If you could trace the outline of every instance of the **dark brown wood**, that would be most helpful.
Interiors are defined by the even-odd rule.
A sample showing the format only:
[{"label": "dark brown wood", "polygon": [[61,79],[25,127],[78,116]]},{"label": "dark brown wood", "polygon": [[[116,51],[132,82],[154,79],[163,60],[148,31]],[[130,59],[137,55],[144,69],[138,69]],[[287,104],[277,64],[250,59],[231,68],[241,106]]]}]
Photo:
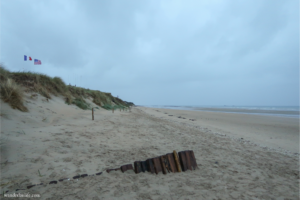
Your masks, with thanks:
[{"label": "dark brown wood", "polygon": [[94,120],[94,108],[92,108],[92,120]]},{"label": "dark brown wood", "polygon": [[31,185],[26,187],[28,188],[26,189],[29,189],[37,185]]},{"label": "dark brown wood", "polygon": [[192,170],[193,170],[192,167],[192,161],[190,153],[190,151],[186,151],[184,152],[186,157],[187,169]]},{"label": "dark brown wood", "polygon": [[109,173],[112,171],[116,171],[120,170],[120,168],[117,168],[113,169],[107,169],[106,172]]},{"label": "dark brown wood", "polygon": [[146,166],[146,171],[149,172],[150,172],[150,169],[148,165],[148,160],[149,160],[148,158],[145,162]]},{"label": "dark brown wood", "polygon": [[164,160],[163,156],[158,157],[160,158],[161,165],[163,174],[167,174],[167,172]]},{"label": "dark brown wood", "polygon": [[170,170],[174,173],[177,172],[177,171],[176,165],[174,159],[174,154],[172,153],[168,153],[170,154],[166,154],[166,157],[168,161],[170,166]]},{"label": "dark brown wood", "polygon": [[176,162],[177,171],[180,172],[181,172],[181,169],[179,160],[177,152],[174,150],[173,152],[174,156],[175,164]]},{"label": "dark brown wood", "polygon": [[192,150],[190,150],[190,154],[191,156],[194,169],[198,168],[197,164],[194,153]]},{"label": "dark brown wood", "polygon": [[164,155],[162,156],[163,160],[163,161],[167,170],[167,172],[169,172],[170,174],[171,170],[170,163],[169,162],[166,155]]},{"label": "dark brown wood", "polygon": [[59,182],[66,180],[68,180],[68,178],[61,178],[63,179],[59,179]]},{"label": "dark brown wood", "polygon": [[188,163],[190,159],[190,163],[192,170],[195,170],[196,168],[195,162],[192,155],[191,150],[186,150],[188,151],[184,151],[186,152],[187,161]]},{"label": "dark brown wood", "polygon": [[181,166],[183,172],[187,170],[187,166],[185,152],[178,152],[179,158],[179,159]]},{"label": "dark brown wood", "polygon": [[128,170],[133,170],[133,168],[132,164],[126,164],[128,165],[124,165],[120,167],[120,168],[123,173]]},{"label": "dark brown wood", "polygon": [[141,168],[142,172],[143,172],[147,171],[146,162],[147,161],[143,161],[139,162],[141,163]]},{"label": "dark brown wood", "polygon": [[80,175],[76,176],[74,176],[73,179],[79,179],[80,177]]},{"label": "dark brown wood", "polygon": [[162,171],[161,166],[160,159],[157,157],[152,159],[154,165],[155,173],[157,174]]},{"label": "dark brown wood", "polygon": [[147,167],[147,171],[153,173],[155,172],[154,163],[153,165],[153,160],[151,159],[147,159],[146,161]]},{"label": "dark brown wood", "polygon": [[134,164],[135,172],[136,174],[141,172],[142,171],[141,166],[141,165],[140,161],[135,161]]},{"label": "dark brown wood", "polygon": [[82,173],[81,178],[83,178],[87,176],[89,175],[87,174],[83,174]]}]

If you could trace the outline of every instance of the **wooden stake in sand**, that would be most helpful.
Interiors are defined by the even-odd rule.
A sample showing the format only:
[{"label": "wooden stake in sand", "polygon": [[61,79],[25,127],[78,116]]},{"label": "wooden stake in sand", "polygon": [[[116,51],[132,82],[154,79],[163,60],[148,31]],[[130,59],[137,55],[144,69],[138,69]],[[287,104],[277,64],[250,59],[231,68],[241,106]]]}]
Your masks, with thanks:
[{"label": "wooden stake in sand", "polygon": [[178,157],[177,152],[174,150],[173,152],[175,160],[176,165],[179,173],[180,171],[181,173],[181,169]]},{"label": "wooden stake in sand", "polygon": [[112,108],[112,113],[114,113],[114,108]]},{"label": "wooden stake in sand", "polygon": [[92,108],[92,120],[94,120],[94,108]]}]

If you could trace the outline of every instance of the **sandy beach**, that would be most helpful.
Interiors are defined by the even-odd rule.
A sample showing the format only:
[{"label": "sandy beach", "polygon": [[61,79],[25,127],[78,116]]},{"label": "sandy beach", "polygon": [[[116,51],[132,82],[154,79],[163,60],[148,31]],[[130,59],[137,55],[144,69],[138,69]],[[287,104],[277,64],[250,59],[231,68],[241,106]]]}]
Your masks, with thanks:
[{"label": "sandy beach", "polygon": [[[36,100],[26,98],[26,106],[30,109],[28,113],[13,109],[1,100],[1,137],[5,138],[5,144],[1,145],[1,192],[9,190],[8,194],[16,193],[14,189],[20,189],[32,184],[46,183],[63,178],[70,178],[79,174],[92,174],[103,172],[101,175],[63,181],[56,184],[47,184],[36,186],[27,190],[17,191],[21,193],[40,194],[42,199],[200,199],[299,199],[299,120],[294,118],[287,118],[226,113],[161,109],[141,107],[133,107],[131,112],[118,110],[114,112],[100,108],[95,110],[95,120],[91,120],[91,111],[80,109],[74,105],[66,105],[61,97],[54,97],[48,102],[39,94]],[[108,173],[105,170],[172,152],[173,151],[193,150],[199,167],[197,170],[178,173],[159,174],[127,172],[123,173],[119,171]]]},{"label": "sandy beach", "polygon": [[[299,118],[294,118],[277,116],[261,115],[258,114],[263,111],[256,110],[248,111],[250,110],[234,109],[209,109],[215,112],[203,111],[175,110],[176,109],[158,109],[142,107],[140,109],[149,114],[159,118],[163,118],[175,122],[184,122],[192,126],[199,127],[201,130],[223,135],[232,136],[236,138],[242,138],[270,148],[282,149],[282,151],[288,151],[291,153],[299,153]],[[279,114],[277,113],[290,114],[294,113],[297,111],[269,111],[266,113]],[[229,113],[225,112],[238,112],[250,112],[253,114]],[[182,118],[186,118],[188,120],[182,120]],[[191,121],[190,119],[195,119],[195,121]],[[255,113],[258,115],[252,115]]]}]

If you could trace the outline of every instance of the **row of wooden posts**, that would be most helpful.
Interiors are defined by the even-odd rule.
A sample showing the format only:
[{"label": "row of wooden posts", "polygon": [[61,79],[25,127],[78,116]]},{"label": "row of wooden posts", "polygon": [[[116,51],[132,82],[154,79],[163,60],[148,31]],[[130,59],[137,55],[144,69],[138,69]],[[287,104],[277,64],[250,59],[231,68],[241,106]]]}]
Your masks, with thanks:
[{"label": "row of wooden posts", "polygon": [[107,173],[111,172],[112,171],[116,171],[121,170],[123,173],[128,170],[132,170],[137,174],[141,172],[149,172],[159,174],[157,173],[162,172],[163,174],[180,172],[184,172],[188,170],[194,170],[198,167],[194,153],[192,150],[188,150],[179,152],[177,153],[174,149],[173,153],[170,153],[156,157],[148,159],[144,161],[135,161],[134,163],[134,167],[130,164],[124,165],[119,168],[111,169],[106,169]]},{"label": "row of wooden posts", "polygon": [[[109,173],[112,171],[116,171],[120,170],[124,173],[125,171],[132,170],[137,174],[143,172],[149,172],[158,174],[161,172],[164,174],[180,172],[184,172],[188,170],[196,170],[198,167],[194,153],[192,150],[188,150],[179,152],[177,153],[174,149],[173,153],[170,153],[156,157],[148,159],[145,161],[135,161],[133,166],[132,164],[122,165],[121,167],[113,169],[107,169],[106,172]],[[17,191],[29,189],[35,186],[51,184],[57,184],[58,182],[74,180],[79,179],[90,176],[98,176],[102,174],[102,171],[97,173],[88,175],[89,174],[85,174],[77,175],[71,178],[62,178],[57,181],[55,180],[51,181],[48,183],[44,182],[37,184],[29,185],[25,188],[18,189],[14,190]],[[10,192],[8,190],[3,193]]]},{"label": "row of wooden posts", "polygon": [[[94,120],[94,108],[92,108],[92,120]],[[131,111],[131,107],[130,105],[127,109],[129,110],[130,113]],[[120,107],[120,112],[121,110],[125,111],[126,109],[127,108],[123,108],[121,109]],[[112,108],[112,113],[114,113],[114,108]]]}]

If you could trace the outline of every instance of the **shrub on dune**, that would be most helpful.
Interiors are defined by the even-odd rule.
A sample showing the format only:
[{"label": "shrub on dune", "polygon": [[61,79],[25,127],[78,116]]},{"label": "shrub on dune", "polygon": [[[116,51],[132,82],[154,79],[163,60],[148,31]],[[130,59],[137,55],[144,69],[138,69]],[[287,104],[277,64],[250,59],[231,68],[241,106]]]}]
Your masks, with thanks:
[{"label": "shrub on dune", "polygon": [[0,82],[3,82],[7,80],[9,76],[9,71],[7,71],[1,64],[0,66]]},{"label": "shrub on dune", "polygon": [[52,80],[53,87],[54,87],[57,93],[61,93],[62,94],[66,92],[67,90],[67,88],[63,80],[59,77],[54,77]]},{"label": "shrub on dune", "polygon": [[76,98],[71,102],[80,108],[84,110],[85,110],[89,109],[90,105],[89,107],[89,103],[88,105],[82,98]]},{"label": "shrub on dune", "polygon": [[34,84],[34,91],[41,94],[43,96],[47,98],[51,99],[51,97],[47,89],[41,85],[39,84]]},{"label": "shrub on dune", "polygon": [[65,95],[65,103],[69,104],[68,105],[72,104],[73,100],[72,101],[72,96],[68,91]]},{"label": "shrub on dune", "polygon": [[9,103],[12,108],[15,109],[17,108],[18,109],[22,111],[28,111],[27,106],[26,108],[23,104],[23,92],[21,88],[11,79],[7,79],[7,81],[5,82],[1,82],[1,89],[0,93],[1,95],[1,99],[5,102]]}]

